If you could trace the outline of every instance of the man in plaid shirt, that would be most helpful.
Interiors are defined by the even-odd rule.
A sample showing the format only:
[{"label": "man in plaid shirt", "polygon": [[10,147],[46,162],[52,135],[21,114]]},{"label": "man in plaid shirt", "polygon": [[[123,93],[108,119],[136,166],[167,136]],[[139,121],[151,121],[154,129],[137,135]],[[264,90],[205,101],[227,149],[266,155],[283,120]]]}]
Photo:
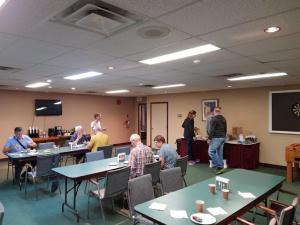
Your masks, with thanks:
[{"label": "man in plaid shirt", "polygon": [[143,173],[144,165],[153,161],[153,156],[152,149],[141,142],[141,137],[137,134],[132,134],[130,138],[130,141],[133,147],[133,148],[130,153],[129,160],[129,166],[131,166],[131,172],[130,177],[133,178],[143,175]]}]

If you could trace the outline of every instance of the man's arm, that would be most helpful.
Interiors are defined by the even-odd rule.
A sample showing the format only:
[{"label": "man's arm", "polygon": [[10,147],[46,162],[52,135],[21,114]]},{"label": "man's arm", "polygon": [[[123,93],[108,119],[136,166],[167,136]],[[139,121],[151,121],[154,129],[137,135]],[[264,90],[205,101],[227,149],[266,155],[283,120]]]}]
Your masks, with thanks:
[{"label": "man's arm", "polygon": [[7,146],[4,146],[3,151],[4,155],[5,154],[11,151],[11,148]]}]

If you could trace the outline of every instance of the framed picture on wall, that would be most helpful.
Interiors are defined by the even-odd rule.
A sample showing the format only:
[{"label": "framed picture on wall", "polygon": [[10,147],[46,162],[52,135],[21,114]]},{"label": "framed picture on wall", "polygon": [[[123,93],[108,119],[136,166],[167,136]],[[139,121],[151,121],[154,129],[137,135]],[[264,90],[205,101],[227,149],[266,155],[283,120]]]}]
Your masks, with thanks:
[{"label": "framed picture on wall", "polygon": [[218,99],[204,99],[206,100],[202,100],[202,120],[205,121],[206,121],[208,116],[211,115],[211,114],[216,106],[218,106]]}]

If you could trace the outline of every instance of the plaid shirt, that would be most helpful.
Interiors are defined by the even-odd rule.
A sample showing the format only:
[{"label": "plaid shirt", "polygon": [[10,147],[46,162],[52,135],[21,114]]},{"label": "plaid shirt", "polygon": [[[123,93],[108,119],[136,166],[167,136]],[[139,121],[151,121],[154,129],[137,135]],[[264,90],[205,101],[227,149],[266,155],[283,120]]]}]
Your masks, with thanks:
[{"label": "plaid shirt", "polygon": [[133,178],[143,175],[143,173],[144,165],[153,161],[153,156],[151,148],[141,143],[131,150],[129,158],[129,166],[131,166],[131,172],[130,177]]}]

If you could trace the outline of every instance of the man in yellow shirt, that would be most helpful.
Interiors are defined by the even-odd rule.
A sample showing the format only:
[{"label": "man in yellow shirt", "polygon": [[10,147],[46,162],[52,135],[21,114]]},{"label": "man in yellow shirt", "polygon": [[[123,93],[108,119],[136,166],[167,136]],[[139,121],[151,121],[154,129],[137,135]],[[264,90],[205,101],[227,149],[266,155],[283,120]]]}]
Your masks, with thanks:
[{"label": "man in yellow shirt", "polygon": [[93,152],[97,151],[97,148],[100,147],[108,145],[108,135],[105,134],[100,131],[100,129],[97,130],[95,135],[92,135],[91,139],[87,147],[89,149]]}]

